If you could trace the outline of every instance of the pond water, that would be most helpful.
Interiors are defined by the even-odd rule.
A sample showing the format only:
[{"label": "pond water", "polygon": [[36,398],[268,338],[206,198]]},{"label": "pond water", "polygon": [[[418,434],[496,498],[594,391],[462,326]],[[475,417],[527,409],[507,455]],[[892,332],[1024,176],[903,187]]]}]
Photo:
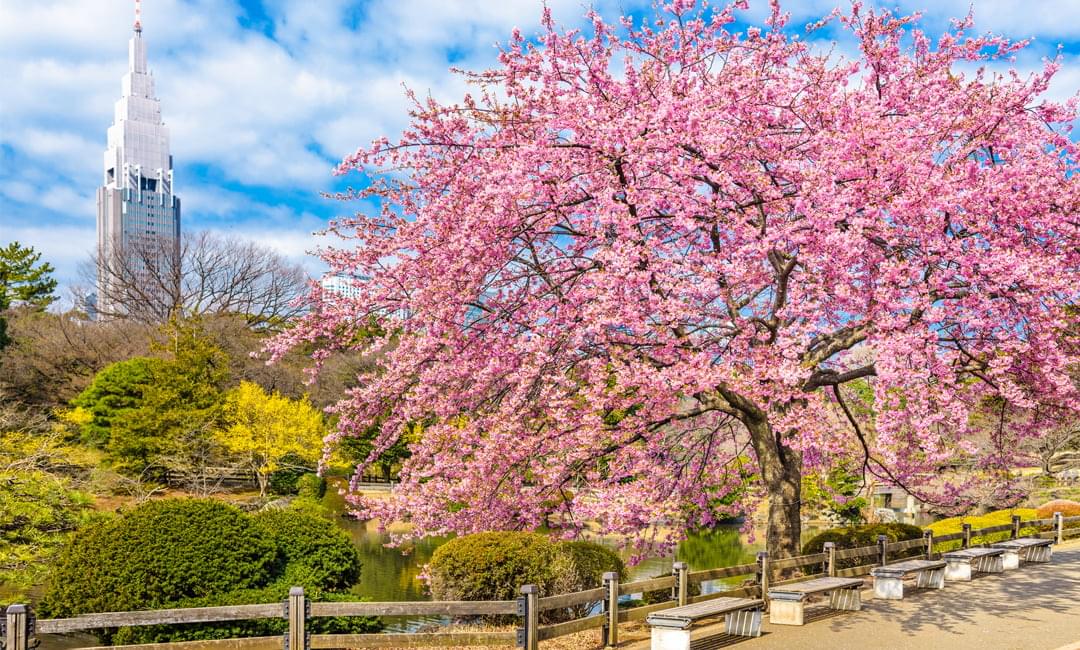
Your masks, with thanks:
[{"label": "pond water", "polygon": [[[390,535],[379,532],[374,523],[339,517],[339,525],[348,532],[360,553],[363,567],[360,581],[351,589],[352,593],[376,601],[430,600],[418,576],[420,571],[438,547],[450,537],[422,539],[411,544],[407,550],[385,547]],[[691,571],[755,562],[757,551],[764,550],[764,533],[758,530],[753,540],[736,525],[726,525],[707,531],[695,533],[679,544],[673,555],[651,557],[633,566],[628,566],[630,580],[635,580],[670,575],[674,560],[687,562]],[[413,631],[426,625],[445,623],[446,619],[438,617],[397,617],[385,620],[392,631]],[[713,581],[702,585],[703,594],[731,587],[745,579],[737,577],[723,581]],[[344,501],[331,486],[324,501],[325,505],[340,513],[345,511]],[[803,535],[804,540],[820,532],[821,528],[804,526]]]}]

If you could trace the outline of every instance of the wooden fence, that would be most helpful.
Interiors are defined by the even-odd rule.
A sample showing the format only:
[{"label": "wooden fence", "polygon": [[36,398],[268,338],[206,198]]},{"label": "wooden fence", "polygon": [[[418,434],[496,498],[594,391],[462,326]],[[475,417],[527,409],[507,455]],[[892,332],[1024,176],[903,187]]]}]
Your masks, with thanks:
[{"label": "wooden fence", "polygon": [[[1066,536],[1080,535],[1080,527],[1065,529],[1065,523],[1080,523],[1080,516],[1066,517],[1057,512],[1051,519],[1021,521],[1017,515],[1009,524],[974,530],[966,524],[961,532],[934,537],[928,530],[922,539],[891,542],[883,535],[874,546],[840,549],[827,542],[823,553],[771,560],[766,552],[759,553],[755,563],[689,572],[686,563],[676,562],[670,576],[620,583],[616,573],[605,574],[602,588],[542,597],[535,585],[523,585],[519,599],[499,601],[311,602],[300,587],[294,587],[283,603],[85,614],[73,618],[37,620],[27,605],[10,605],[0,623],[4,650],[32,650],[36,635],[149,625],[222,622],[261,619],[287,620],[287,633],[283,636],[111,646],[128,650],[307,650],[311,649],[511,645],[536,650],[540,641],[598,628],[606,645],[616,645],[620,623],[642,620],[650,613],[680,605],[727,596],[762,597],[771,586],[818,576],[861,576],[898,554],[920,550],[920,555],[933,556],[937,546],[959,540],[967,548],[973,537],[1005,532],[1015,539],[1023,528],[1037,528],[1039,536],[1053,538],[1060,544]],[[518,617],[521,626],[515,631],[342,634],[311,634],[307,629],[308,620],[321,617],[426,616],[433,615],[463,618],[486,616]],[[541,625],[540,613],[585,605],[593,613],[565,622]],[[746,576],[741,587],[702,595],[692,595],[692,584]],[[666,591],[664,601],[644,605],[624,597]],[[856,567],[838,568],[841,560],[864,560]],[[802,571],[800,577],[788,577],[795,570]]]}]

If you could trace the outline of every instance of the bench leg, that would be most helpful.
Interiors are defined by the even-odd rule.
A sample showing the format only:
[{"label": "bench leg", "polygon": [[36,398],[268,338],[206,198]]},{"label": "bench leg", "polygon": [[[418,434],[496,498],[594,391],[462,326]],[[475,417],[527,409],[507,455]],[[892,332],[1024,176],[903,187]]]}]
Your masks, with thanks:
[{"label": "bench leg", "polygon": [[1026,554],[1025,560],[1029,562],[1037,562],[1041,563],[1050,562],[1052,557],[1052,550],[1051,546],[1044,546],[1038,547],[1029,548]]},{"label": "bench leg", "polygon": [[679,630],[656,627],[651,627],[651,650],[690,650],[690,630]]},{"label": "bench leg", "polygon": [[769,613],[770,623],[778,625],[804,625],[804,601],[770,599]]},{"label": "bench leg", "polygon": [[1010,549],[1005,551],[1002,557],[1003,559],[1003,570],[1013,570],[1019,568],[1020,560],[1020,552],[1014,549]]},{"label": "bench leg", "polygon": [[[899,600],[903,598],[903,580],[900,578],[894,578],[874,577],[874,592],[875,598],[884,599],[891,599]],[[921,581],[924,572],[920,572],[919,577]]]},{"label": "bench leg", "polygon": [[861,610],[861,594],[859,588],[845,588],[834,590],[830,592],[830,607],[838,610],[857,611]]},{"label": "bench leg", "polygon": [[758,637],[761,635],[762,613],[762,609],[754,609],[750,610],[740,610],[735,612],[731,612],[725,615],[725,632],[730,635],[753,637]]},{"label": "bench leg", "polygon": [[972,578],[972,570],[971,563],[967,561],[955,560],[948,560],[945,572],[945,579],[952,581],[970,581]]},{"label": "bench leg", "polygon": [[921,571],[917,574],[916,583],[917,588],[933,588],[940,589],[944,588],[944,568],[938,568]]},{"label": "bench leg", "polygon": [[1002,573],[1004,570],[1004,563],[1002,555],[995,556],[991,556],[978,558],[977,563],[976,570],[988,573]]}]

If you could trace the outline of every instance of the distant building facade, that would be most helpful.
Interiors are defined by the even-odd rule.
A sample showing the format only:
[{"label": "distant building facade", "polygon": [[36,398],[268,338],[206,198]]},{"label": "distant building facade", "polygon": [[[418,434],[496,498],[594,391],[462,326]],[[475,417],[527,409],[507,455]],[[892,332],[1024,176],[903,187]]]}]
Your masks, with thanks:
[{"label": "distant building facade", "polygon": [[115,105],[114,120],[107,133],[107,148],[104,155],[103,183],[97,192],[97,289],[95,311],[104,317],[124,311],[121,292],[127,300],[131,293],[119,284],[143,282],[145,291],[162,292],[161,278],[178,274],[180,248],[181,202],[174,192],[173,166],[168,130],[162,120],[160,103],[155,95],[153,78],[147,66],[147,58],[137,6],[133,37],[129,40],[129,70],[122,78],[122,95]]},{"label": "distant building facade", "polygon": [[350,299],[354,299],[359,298],[361,294],[359,284],[368,278],[363,276],[359,276],[343,273],[325,273],[320,280],[320,285],[325,292]]}]

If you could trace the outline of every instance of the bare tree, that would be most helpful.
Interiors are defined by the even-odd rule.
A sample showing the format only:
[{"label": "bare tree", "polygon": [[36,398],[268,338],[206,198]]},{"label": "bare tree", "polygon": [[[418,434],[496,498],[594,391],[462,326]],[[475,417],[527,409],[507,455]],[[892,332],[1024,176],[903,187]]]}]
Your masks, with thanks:
[{"label": "bare tree", "polygon": [[89,384],[95,374],[111,363],[150,353],[149,344],[155,328],[143,323],[132,321],[91,322],[77,312],[57,313],[20,309],[9,316],[9,333],[14,341],[0,356],[0,400],[12,403],[22,403],[26,408],[46,411],[66,404]]},{"label": "bare tree", "polygon": [[[143,238],[125,247],[118,247],[106,258],[93,257],[80,271],[86,286],[96,286],[98,293],[92,307],[102,319],[129,319],[145,322],[162,322],[176,316],[240,314],[251,328],[272,328],[300,312],[294,301],[306,292],[308,278],[302,267],[289,261],[271,248],[254,242],[203,231],[183,236],[178,246],[172,237]],[[76,291],[76,301],[91,307],[90,292],[85,287]]]}]

